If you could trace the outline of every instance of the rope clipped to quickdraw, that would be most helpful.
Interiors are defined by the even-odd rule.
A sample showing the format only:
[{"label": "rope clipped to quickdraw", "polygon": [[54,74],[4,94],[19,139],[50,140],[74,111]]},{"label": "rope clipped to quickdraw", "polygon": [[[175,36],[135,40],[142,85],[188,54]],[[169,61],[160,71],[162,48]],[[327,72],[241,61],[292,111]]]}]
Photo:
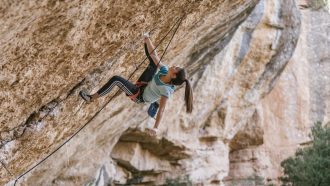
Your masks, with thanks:
[{"label": "rope clipped to quickdraw", "polygon": [[[58,147],[52,152],[35,165],[31,168],[25,172],[15,179],[14,186],[16,186],[17,181],[31,171],[41,164],[56,152],[67,143],[74,137],[91,122],[112,100],[117,94],[121,90],[117,90],[117,92],[111,97],[107,103],[102,106],[100,110],[95,113],[93,117],[92,117],[80,128],[70,137],[62,144]],[[183,19],[184,15],[180,17],[167,33],[160,41],[159,44],[155,46],[154,50],[152,52],[156,50],[158,47],[169,34],[174,28],[177,24],[178,24],[171,38],[162,55],[157,65],[159,64],[169,46],[169,45],[174,37]],[[140,67],[145,61],[147,58],[146,56],[145,58],[131,74],[128,79],[129,80]]]}]

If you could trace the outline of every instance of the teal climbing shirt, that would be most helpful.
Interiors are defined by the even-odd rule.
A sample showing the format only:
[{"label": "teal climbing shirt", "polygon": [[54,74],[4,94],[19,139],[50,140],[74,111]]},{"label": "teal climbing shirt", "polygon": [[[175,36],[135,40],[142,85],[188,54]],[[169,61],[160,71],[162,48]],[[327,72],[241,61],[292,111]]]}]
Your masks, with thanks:
[{"label": "teal climbing shirt", "polygon": [[166,66],[162,66],[159,70],[154,76],[152,80],[150,81],[144,90],[143,95],[143,100],[147,103],[151,103],[155,102],[159,100],[161,96],[166,96],[164,97],[170,98],[173,93],[175,89],[174,85],[171,85],[163,83],[160,79],[160,77],[167,74],[168,72],[168,67]]}]

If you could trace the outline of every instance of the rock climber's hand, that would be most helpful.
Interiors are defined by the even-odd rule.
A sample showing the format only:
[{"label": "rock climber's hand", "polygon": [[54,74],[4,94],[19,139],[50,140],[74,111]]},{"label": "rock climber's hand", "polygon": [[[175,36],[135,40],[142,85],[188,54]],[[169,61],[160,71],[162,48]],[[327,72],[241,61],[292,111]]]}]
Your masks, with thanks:
[{"label": "rock climber's hand", "polygon": [[143,38],[146,39],[150,37],[150,33],[149,32],[145,32],[144,34],[143,32]]},{"label": "rock climber's hand", "polygon": [[152,136],[155,136],[157,133],[157,131],[153,129],[147,128],[146,129],[146,133],[147,133]]}]

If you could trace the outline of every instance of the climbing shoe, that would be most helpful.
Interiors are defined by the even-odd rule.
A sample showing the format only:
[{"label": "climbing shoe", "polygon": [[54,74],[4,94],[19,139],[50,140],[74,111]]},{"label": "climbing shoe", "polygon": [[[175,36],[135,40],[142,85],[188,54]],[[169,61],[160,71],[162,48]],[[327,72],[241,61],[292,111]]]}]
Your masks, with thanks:
[{"label": "climbing shoe", "polygon": [[86,93],[87,92],[83,90],[79,92],[79,94],[82,98],[83,99],[87,102],[90,102],[91,100],[91,96]]}]

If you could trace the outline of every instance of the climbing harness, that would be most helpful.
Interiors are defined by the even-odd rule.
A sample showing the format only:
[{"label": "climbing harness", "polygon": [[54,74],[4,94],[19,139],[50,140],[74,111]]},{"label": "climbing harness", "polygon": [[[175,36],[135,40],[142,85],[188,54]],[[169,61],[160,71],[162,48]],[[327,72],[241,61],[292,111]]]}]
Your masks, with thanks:
[{"label": "climbing harness", "polygon": [[138,92],[130,96],[128,96],[133,102],[140,103],[144,102],[142,96],[143,92],[145,87],[147,86],[148,82],[136,82],[135,85],[136,86],[138,87]]},{"label": "climbing harness", "polygon": [[[16,186],[16,184],[20,178],[21,178],[38,166],[41,164],[56,152],[67,143],[74,137],[91,122],[112,100],[120,91],[121,90],[117,90],[117,92],[103,105],[99,111],[98,111],[80,128],[70,137],[62,144],[53,151],[39,162],[35,165],[19,176],[15,179],[14,186]],[[155,51],[162,42],[174,28],[176,24],[177,25],[178,23],[178,25],[175,30],[174,33],[171,38],[162,55],[157,65],[158,66],[165,53],[168,48],[168,47],[177,31],[185,15],[184,13],[176,22],[163,38],[161,39],[159,43],[152,52]],[[148,58],[146,57],[136,68],[131,74],[127,80],[128,81],[135,73],[146,60]]]}]

